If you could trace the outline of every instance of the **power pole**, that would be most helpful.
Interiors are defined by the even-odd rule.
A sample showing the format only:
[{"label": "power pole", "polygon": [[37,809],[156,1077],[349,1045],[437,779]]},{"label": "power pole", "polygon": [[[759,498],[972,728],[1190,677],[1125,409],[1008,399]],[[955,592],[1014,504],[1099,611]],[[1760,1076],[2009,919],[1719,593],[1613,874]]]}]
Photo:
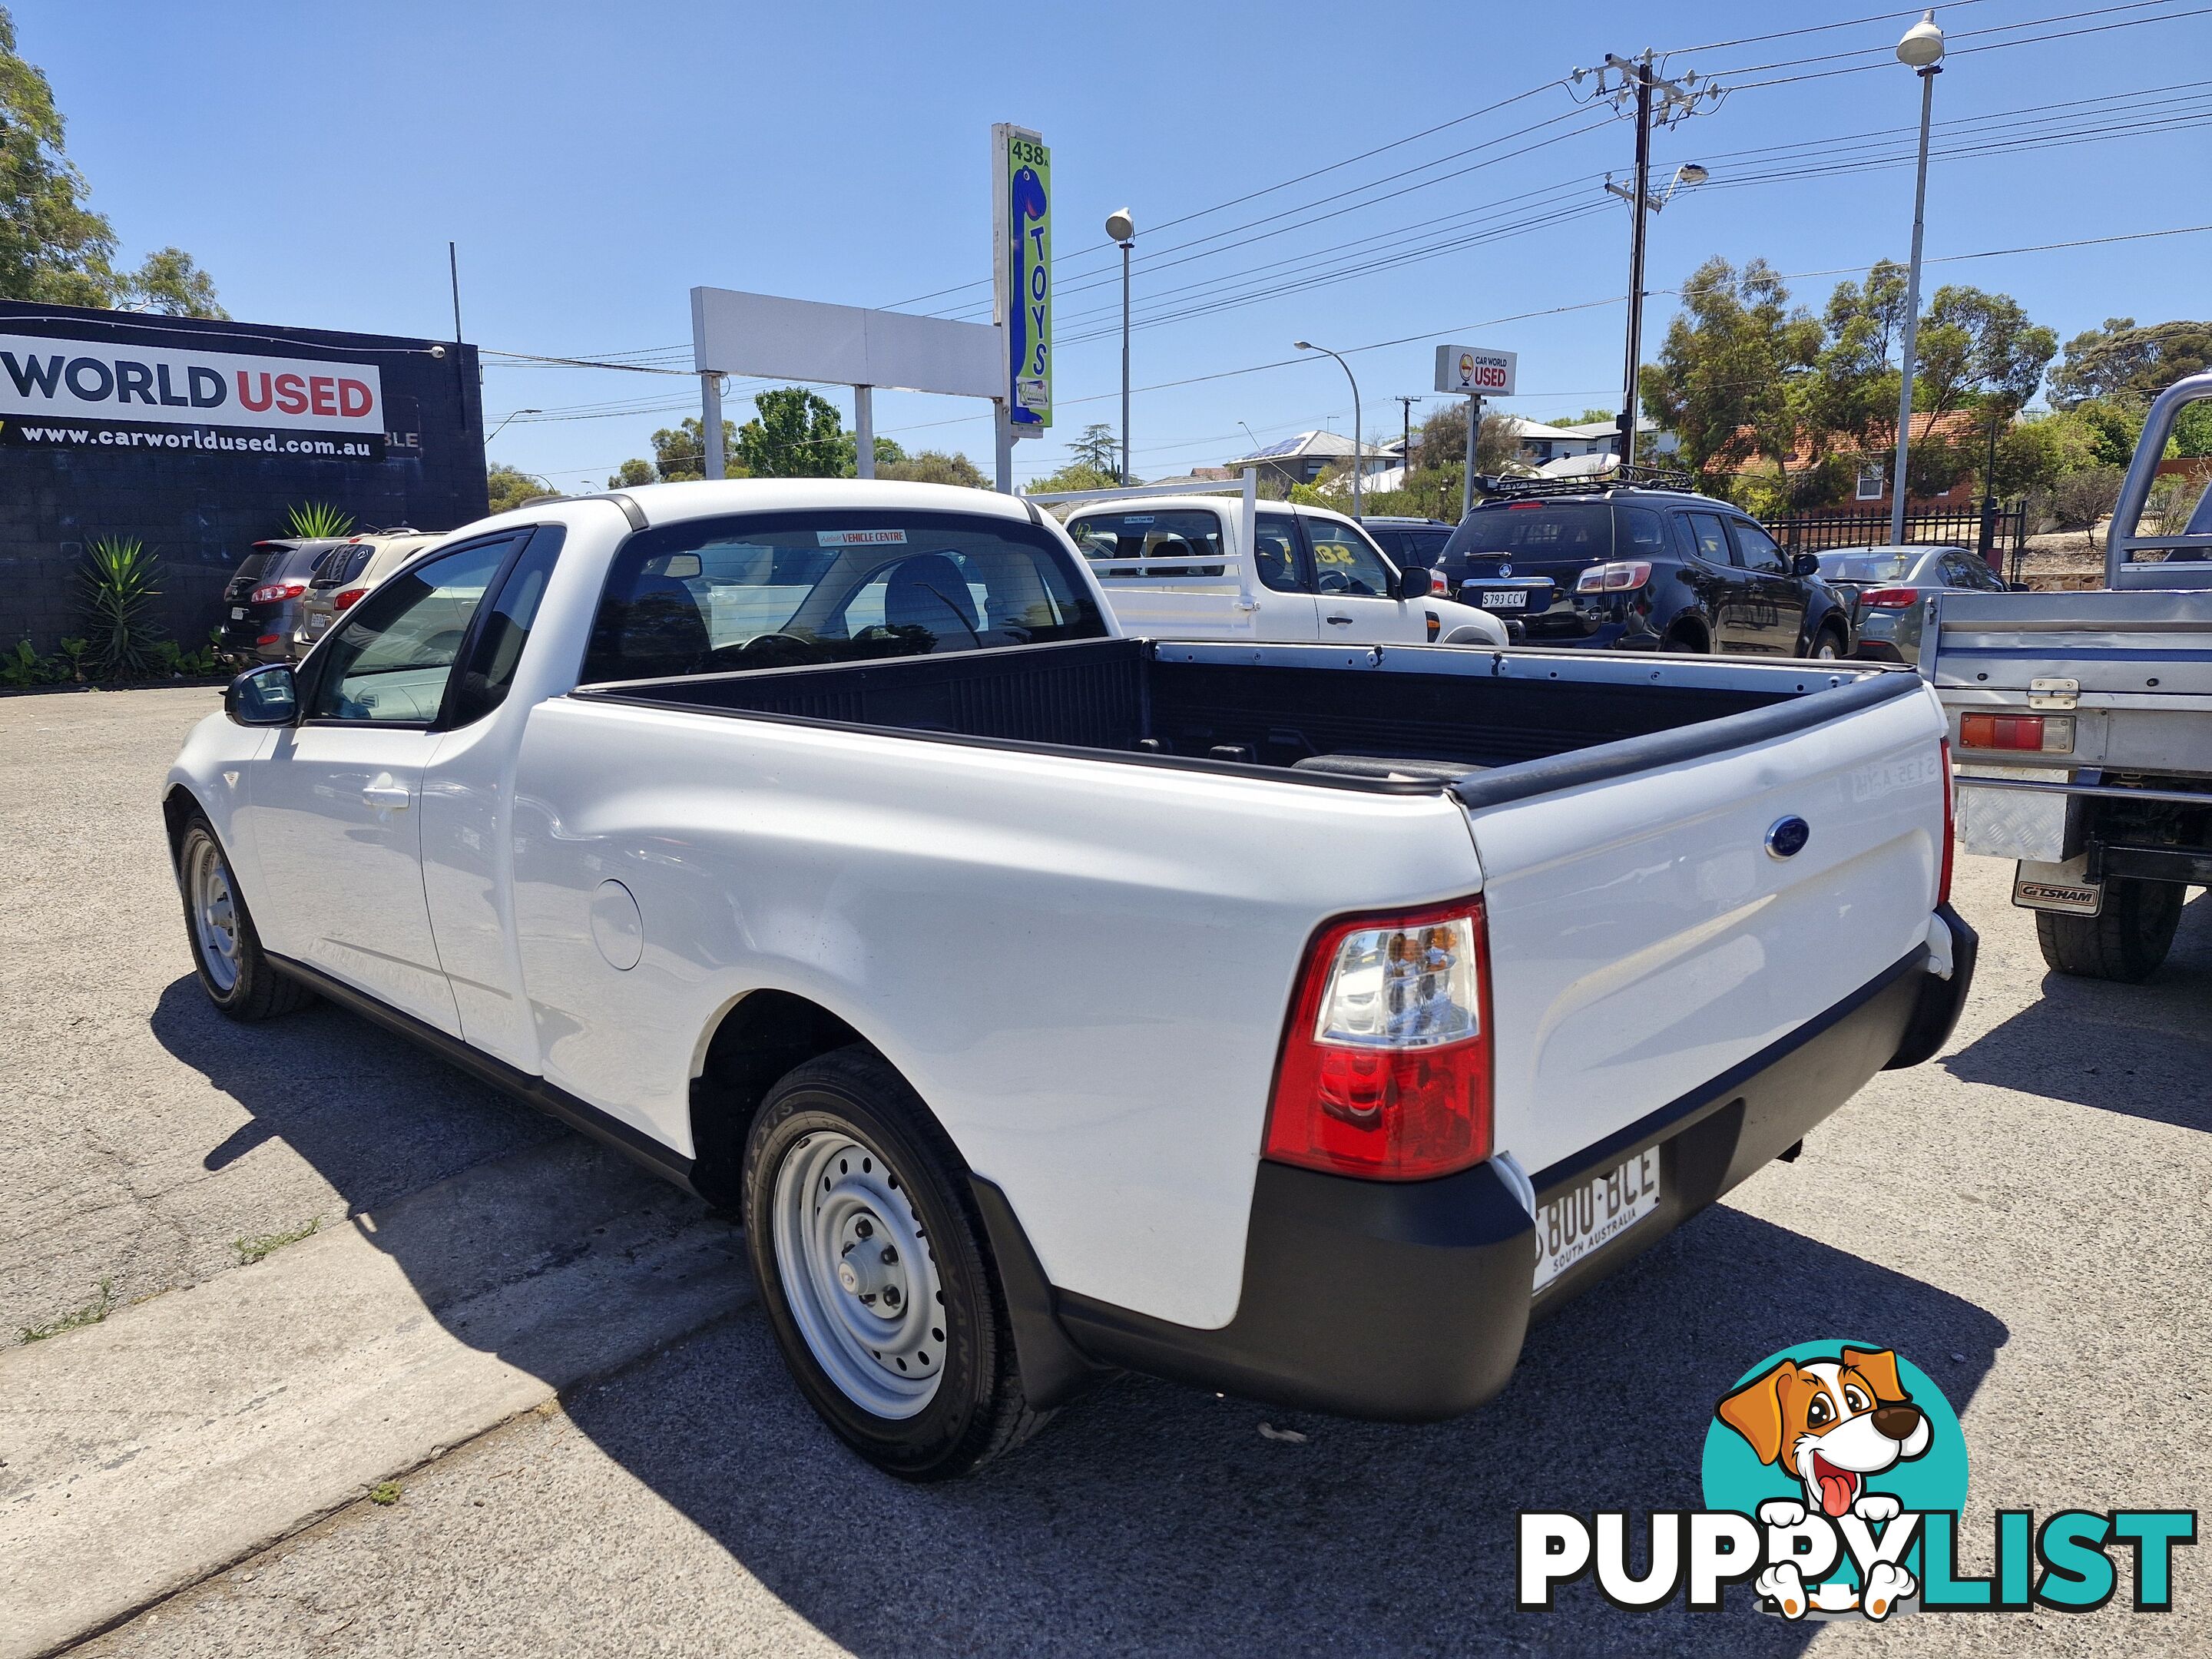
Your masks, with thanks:
[{"label": "power pole", "polygon": [[1401,404],[1401,486],[1412,470],[1410,437],[1410,411],[1413,403],[1424,400],[1420,396],[1399,394],[1396,398]]},{"label": "power pole", "polygon": [[1678,82],[1654,74],[1655,54],[1649,49],[1632,59],[1607,53],[1602,66],[1592,72],[1578,67],[1570,79],[1577,87],[1589,73],[1597,76],[1596,94],[1625,112],[1632,103],[1636,129],[1633,175],[1629,185],[1616,185],[1608,173],[1604,188],[1629,204],[1632,217],[1622,411],[1618,418],[1620,464],[1624,467],[1634,462],[1638,407],[1646,240],[1646,211],[1660,211],[1676,189],[1704,181],[1706,170],[1691,164],[1680,168],[1665,192],[1655,198],[1650,190],[1650,142],[1653,125],[1669,127],[1717,103],[1723,91],[1709,80],[1701,86],[1694,70]]}]

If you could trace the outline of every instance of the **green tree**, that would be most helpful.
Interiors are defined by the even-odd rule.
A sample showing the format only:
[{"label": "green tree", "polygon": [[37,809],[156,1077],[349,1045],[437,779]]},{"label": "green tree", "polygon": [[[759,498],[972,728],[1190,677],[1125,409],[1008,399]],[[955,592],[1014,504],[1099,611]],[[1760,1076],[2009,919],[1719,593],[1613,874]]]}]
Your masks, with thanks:
[{"label": "green tree", "polygon": [[1753,259],[1739,273],[1717,256],[1695,270],[1682,289],[1681,305],[1662,343],[1659,364],[1645,368],[1642,381],[1643,412],[1679,436],[1685,459],[1695,471],[1735,470],[1761,458],[1774,461],[1778,479],[1786,482],[1788,460],[1796,449],[1800,411],[1792,379],[1814,364],[1822,348],[1822,325],[1801,307],[1792,309],[1780,276],[1762,259]]},{"label": "green tree", "polygon": [[562,493],[543,480],[506,464],[495,464],[488,469],[487,477],[489,513],[497,514],[520,507],[537,500],[559,496]]},{"label": "green tree", "polygon": [[624,461],[614,474],[607,479],[607,488],[611,489],[628,489],[650,484],[659,480],[654,464],[641,458],[633,458]]},{"label": "green tree", "polygon": [[118,241],[109,221],[84,205],[88,181],[66,156],[64,124],[44,74],[17,54],[14,21],[5,8],[0,6],[0,298],[100,307],[123,305],[183,315],[222,317],[210,281],[180,251],[167,247],[152,255],[134,272],[119,272],[114,264]]},{"label": "green tree", "polygon": [[843,429],[839,410],[824,398],[807,388],[793,386],[763,392],[755,397],[757,416],[738,429],[736,453],[748,476],[758,477],[848,477],[854,474],[855,440]]},{"label": "green tree", "polygon": [[1968,286],[1946,285],[1936,291],[1918,331],[1916,344],[1915,408],[1938,416],[1972,402],[1992,402],[2008,412],[2023,408],[2036,392],[2058,344],[2053,330],[2030,323],[2023,308],[2009,295],[1992,294]]},{"label": "green tree", "polygon": [[1105,423],[1091,423],[1085,427],[1081,437],[1068,446],[1073,464],[1084,465],[1118,481],[1119,446],[1110,426]]},{"label": "green tree", "polygon": [[927,483],[987,489],[991,487],[979,469],[964,454],[926,449],[887,465],[878,462],[878,477],[902,482]]},{"label": "green tree", "polygon": [[1122,481],[1117,475],[1082,460],[1073,460],[1054,473],[1033,481],[1028,487],[1031,492],[1047,492],[1108,489],[1121,486]]},{"label": "green tree", "polygon": [[2174,321],[2138,327],[2132,318],[2108,318],[2101,328],[2080,332],[2065,344],[2063,362],[2051,374],[2050,392],[2053,405],[2063,410],[2094,398],[2146,403],[2178,379],[2212,366],[2212,321]]},{"label": "green tree", "polygon": [[886,467],[902,465],[908,459],[903,448],[892,439],[878,436],[872,439],[872,445],[877,477],[883,477]]}]

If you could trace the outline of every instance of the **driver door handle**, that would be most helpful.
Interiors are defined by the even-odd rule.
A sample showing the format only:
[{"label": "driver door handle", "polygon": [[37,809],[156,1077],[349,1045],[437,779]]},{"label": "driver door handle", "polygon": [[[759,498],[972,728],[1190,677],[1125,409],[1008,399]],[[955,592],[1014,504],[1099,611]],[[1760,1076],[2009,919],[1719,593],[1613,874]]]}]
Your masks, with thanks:
[{"label": "driver door handle", "polygon": [[1351,625],[1353,620],[1352,617],[1342,615],[1328,615],[1324,619],[1327,623],[1335,625]]},{"label": "driver door handle", "polygon": [[407,810],[411,803],[411,793],[405,786],[392,782],[387,780],[380,780],[362,787],[361,797],[364,804],[380,811],[395,811]]}]

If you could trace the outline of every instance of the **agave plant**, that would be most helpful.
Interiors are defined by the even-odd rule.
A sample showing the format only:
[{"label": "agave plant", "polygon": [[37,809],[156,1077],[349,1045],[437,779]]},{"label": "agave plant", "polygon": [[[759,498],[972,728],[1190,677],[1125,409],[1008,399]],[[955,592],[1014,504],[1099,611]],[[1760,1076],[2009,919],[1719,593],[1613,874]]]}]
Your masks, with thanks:
[{"label": "agave plant", "polygon": [[83,659],[99,678],[143,676],[153,664],[155,646],[163,632],[154,613],[160,562],[137,538],[104,538],[89,544],[82,578],[87,645]]},{"label": "agave plant", "polygon": [[304,539],[324,539],[342,538],[353,532],[354,517],[327,503],[307,502],[292,506],[289,510],[289,529],[292,536]]}]

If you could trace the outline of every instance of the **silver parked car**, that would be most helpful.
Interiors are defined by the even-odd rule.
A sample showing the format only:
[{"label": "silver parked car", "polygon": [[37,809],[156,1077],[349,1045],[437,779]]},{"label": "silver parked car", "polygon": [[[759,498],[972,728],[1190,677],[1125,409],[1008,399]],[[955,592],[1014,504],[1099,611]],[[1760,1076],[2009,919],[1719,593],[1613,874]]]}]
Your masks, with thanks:
[{"label": "silver parked car", "polygon": [[2008,586],[1974,550],[1955,545],[1889,545],[1830,550],[1819,553],[1820,576],[1850,612],[1856,656],[1862,659],[1911,664],[1917,660],[1924,608],[1920,602],[1930,591],[1953,588],[2003,592]]},{"label": "silver parked car", "polygon": [[293,636],[295,654],[302,654],[326,632],[337,615],[343,613],[381,580],[421,550],[440,539],[439,535],[404,528],[362,533],[337,544],[326,560],[318,567],[300,604]]},{"label": "silver parked car", "polygon": [[256,542],[226,584],[219,651],[239,667],[289,660],[296,654],[295,645],[300,608],[318,567],[340,543],[333,539],[282,538]]}]

